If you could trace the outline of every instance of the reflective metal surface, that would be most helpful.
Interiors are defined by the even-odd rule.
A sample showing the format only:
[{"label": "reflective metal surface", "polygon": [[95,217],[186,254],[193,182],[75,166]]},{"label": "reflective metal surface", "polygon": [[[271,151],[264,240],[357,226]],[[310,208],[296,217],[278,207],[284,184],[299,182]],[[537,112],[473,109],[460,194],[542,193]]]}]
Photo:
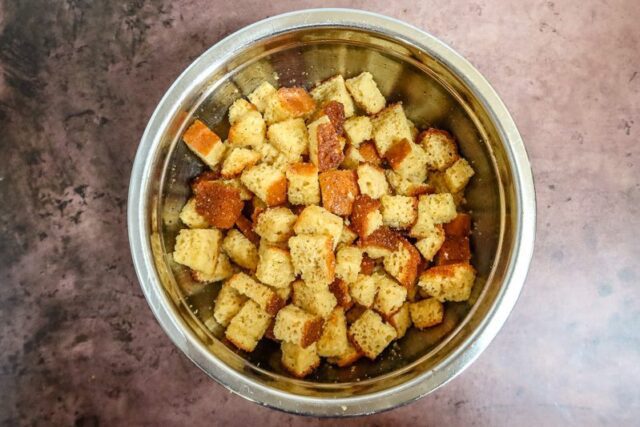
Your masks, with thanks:
[{"label": "reflective metal surface", "polygon": [[[129,194],[128,221],[132,255],[141,286],[154,314],[170,338],[192,361],[224,386],[252,401],[291,412],[324,416],[344,416],[371,413],[405,404],[432,391],[455,376],[473,361],[497,333],[517,300],[530,262],[535,231],[535,197],[530,167],[521,138],[508,112],[489,84],[468,62],[432,36],[397,20],[366,12],[341,9],[322,9],[283,14],[251,25],[216,44],[193,63],[168,90],[153,115],[142,138],[133,169]],[[370,71],[390,101],[402,101],[408,115],[420,128],[430,125],[447,129],[457,137],[463,154],[473,165],[477,173],[467,191],[467,208],[472,214],[475,225],[472,238],[473,262],[479,273],[470,302],[449,304],[443,324],[428,331],[413,331],[384,352],[377,362],[362,361],[347,370],[324,365],[305,381],[290,378],[281,372],[279,346],[265,341],[250,355],[238,352],[224,342],[222,330],[212,318],[212,304],[219,285],[201,285],[193,282],[185,270],[171,261],[170,255],[180,223],[177,215],[189,194],[188,181],[203,168],[179,140],[179,136],[195,115],[221,134],[227,134],[223,118],[234,99],[247,94],[265,79],[275,84],[312,86],[318,81],[339,73],[349,77],[365,70]]]}]

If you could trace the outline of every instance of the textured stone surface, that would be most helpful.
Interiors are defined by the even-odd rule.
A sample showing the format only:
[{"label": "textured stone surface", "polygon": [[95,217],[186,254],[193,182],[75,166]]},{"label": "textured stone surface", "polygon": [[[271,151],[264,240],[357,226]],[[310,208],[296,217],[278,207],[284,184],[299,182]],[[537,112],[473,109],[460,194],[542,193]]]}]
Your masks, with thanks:
[{"label": "textured stone surface", "polygon": [[232,7],[219,0],[106,2],[33,0],[0,2],[0,324],[0,423],[75,425],[158,424],[333,425],[335,421],[295,417],[256,406],[229,393],[209,379],[174,348],[154,320],[137,283],[128,252],[125,217],[128,176],[138,141],[152,110],[170,83],[195,57],[226,34],[259,19],[296,8],[333,5],[363,8],[397,17],[434,33],[473,62],[501,94],[520,128],[534,168],[539,208],[537,244],[529,278],[516,309],[495,341],[473,366],[450,384],[414,404],[373,417],[350,419],[348,425],[462,424],[493,425],[555,425],[634,424],[640,414],[640,242],[640,3],[636,0],[588,0],[503,2],[498,0],[410,2],[370,1],[339,2],[287,1],[269,3],[247,0],[235,0]]}]

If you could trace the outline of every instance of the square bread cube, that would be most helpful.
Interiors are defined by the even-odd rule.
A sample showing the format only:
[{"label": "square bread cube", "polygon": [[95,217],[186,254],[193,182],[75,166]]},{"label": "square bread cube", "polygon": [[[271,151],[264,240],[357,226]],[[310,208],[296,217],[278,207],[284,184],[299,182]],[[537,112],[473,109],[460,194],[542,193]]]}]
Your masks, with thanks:
[{"label": "square bread cube", "polygon": [[269,100],[272,96],[276,94],[277,90],[270,83],[265,81],[258,86],[248,97],[252,104],[256,107],[259,112],[264,113],[267,107]]},{"label": "square bread cube", "polygon": [[414,326],[419,329],[424,329],[442,323],[444,316],[444,307],[442,303],[435,298],[429,298],[413,303],[409,303],[411,319]]},{"label": "square bread cube", "polygon": [[[447,223],[455,218],[457,214],[456,207],[452,193],[440,193],[438,194],[433,194],[422,196],[421,195],[419,203],[426,203],[427,207],[429,213],[435,224]],[[426,199],[426,202],[422,201]]]},{"label": "square bread cube", "polygon": [[193,187],[196,203],[196,211],[212,226],[216,228],[227,229],[233,227],[244,206],[239,190],[232,185],[228,185],[220,181],[208,181],[204,180],[196,183]]},{"label": "square bread cube", "polygon": [[473,169],[469,164],[466,159],[460,157],[453,165],[446,169],[444,176],[446,184],[451,193],[456,193],[462,191],[466,186],[471,178],[475,173]]},{"label": "square bread cube", "polygon": [[338,357],[349,350],[350,344],[348,339],[346,318],[342,307],[338,307],[331,312],[325,323],[321,336],[317,343],[317,347],[318,355],[322,357]]},{"label": "square bread cube", "polygon": [[336,298],[327,285],[319,284],[310,284],[298,279],[292,286],[292,303],[308,312],[324,318],[328,317],[331,312],[337,304]]},{"label": "square bread cube", "polygon": [[213,283],[221,281],[226,279],[232,276],[236,271],[235,267],[233,265],[226,254],[221,251],[218,255],[215,269],[213,274],[209,275],[202,272],[196,270],[192,270],[192,275],[193,279],[201,283]]},{"label": "square bread cube", "polygon": [[256,164],[261,158],[261,154],[251,149],[240,147],[233,147],[228,154],[223,163],[221,173],[224,178],[231,178],[240,174],[243,170]]},{"label": "square bread cube", "polygon": [[392,170],[385,170],[385,174],[388,182],[393,190],[397,195],[410,196],[414,197],[431,192],[434,190],[425,182],[415,183],[403,177]]},{"label": "square bread cube", "polygon": [[311,95],[319,107],[331,101],[336,101],[342,104],[344,108],[344,113],[346,118],[353,116],[355,110],[352,98],[349,94],[342,75],[337,75],[317,85],[311,92]]},{"label": "square bread cube", "polygon": [[374,303],[377,291],[377,286],[376,279],[372,276],[359,274],[355,282],[349,283],[350,294],[354,302],[364,307],[370,308]]},{"label": "square bread cube", "polygon": [[277,295],[284,301],[285,305],[287,304],[291,297],[292,293],[292,287],[293,286],[289,285],[285,287],[275,288],[274,289]]},{"label": "square bread cube", "polygon": [[350,245],[356,240],[358,236],[353,230],[350,226],[345,224],[343,227],[339,242],[339,244],[348,245]]},{"label": "square bread cube", "polygon": [[380,199],[383,224],[390,227],[398,229],[408,229],[414,224],[417,219],[417,198],[398,195],[394,196],[384,195]]},{"label": "square bread cube", "polygon": [[471,252],[469,238],[467,237],[459,237],[447,236],[444,242],[435,256],[435,264],[438,265],[462,263],[468,263],[471,258]]},{"label": "square bread cube", "polygon": [[287,120],[273,124],[268,128],[267,135],[270,143],[282,153],[286,156],[289,161],[294,162],[299,162],[302,155],[308,152],[308,137],[306,124],[302,118],[296,118]]},{"label": "square bread cube", "polygon": [[252,111],[257,111],[257,108],[250,102],[243,98],[239,98],[230,106],[229,111],[229,123],[232,125],[239,121],[239,119],[248,113]]},{"label": "square bread cube", "polygon": [[288,198],[290,204],[297,205],[311,205],[320,203],[320,187],[318,173],[318,168],[314,165],[310,163],[296,163],[289,166],[286,171],[286,177],[288,181]]},{"label": "square bread cube", "polygon": [[357,197],[354,203],[353,211],[351,217],[351,223],[355,232],[362,238],[367,237],[383,225],[383,218],[380,211],[381,203],[379,200],[375,200],[365,194]]},{"label": "square bread cube", "polygon": [[431,128],[423,132],[418,137],[418,142],[423,148],[426,154],[427,167],[434,170],[443,171],[452,165],[459,157],[456,143],[452,136],[447,131]]},{"label": "square bread cube", "polygon": [[466,213],[458,213],[454,219],[447,223],[443,226],[446,237],[468,237],[471,232],[471,216]]},{"label": "square bread cube", "polygon": [[187,227],[192,228],[209,228],[210,226],[204,217],[197,212],[196,207],[196,202],[194,196],[187,201],[187,202],[182,209],[179,215],[180,219]]},{"label": "square bread cube", "polygon": [[298,378],[303,378],[312,372],[319,366],[320,362],[315,343],[305,348],[303,348],[295,344],[286,342],[282,342],[281,345],[282,359],[281,359],[283,367],[291,374]]},{"label": "square bread cube", "polygon": [[408,290],[413,289],[418,273],[418,269],[421,262],[421,258],[419,252],[411,243],[404,239],[402,239],[397,250],[384,257],[383,265],[386,271]]},{"label": "square bread cube", "polygon": [[395,141],[388,149],[384,156],[393,170],[402,177],[412,182],[420,183],[425,181],[427,177],[427,165],[426,167],[427,157],[425,151],[418,145],[406,139]]},{"label": "square bread cube", "polygon": [[381,166],[382,160],[374,143],[369,141],[363,143],[359,146],[358,151],[364,162],[377,167]]},{"label": "square bread cube", "polygon": [[376,166],[365,163],[358,166],[357,171],[357,181],[361,194],[366,195],[374,199],[379,199],[383,195],[389,193],[389,189],[384,170]]},{"label": "square bread cube", "polygon": [[230,229],[227,233],[222,243],[222,248],[226,254],[230,257],[232,261],[241,267],[252,271],[256,270],[259,258],[257,247],[245,236],[238,229]]},{"label": "square bread cube", "polygon": [[248,300],[242,307],[238,313],[231,319],[225,332],[225,337],[238,348],[247,352],[252,352],[255,348],[258,342],[264,335],[271,321],[271,316],[252,300]]},{"label": "square bread cube", "polygon": [[322,172],[319,176],[319,181],[321,190],[323,207],[336,215],[345,216],[351,215],[354,199],[360,194],[355,172],[348,170],[329,170]]},{"label": "square bread cube", "polygon": [[323,322],[322,318],[309,313],[298,307],[290,304],[281,309],[276,316],[273,332],[276,339],[298,345],[305,348],[316,342],[319,338],[322,332]]},{"label": "square bread cube", "polygon": [[396,331],[394,327],[384,322],[380,315],[371,310],[367,310],[349,327],[349,335],[352,343],[369,359],[374,360],[396,337]]},{"label": "square bread cube", "polygon": [[375,310],[386,318],[388,318],[398,311],[406,301],[407,295],[407,289],[400,285],[383,273],[374,273],[371,277],[375,280],[378,288],[373,306],[374,310]]},{"label": "square bread cube", "polygon": [[349,342],[349,345],[346,351],[342,354],[336,357],[331,357],[327,359],[328,362],[342,368],[348,367],[350,366],[362,357],[362,353],[355,347]]},{"label": "square bread cube", "polygon": [[329,117],[325,115],[308,124],[308,140],[309,158],[312,163],[318,167],[319,171],[323,171],[338,167],[344,159],[343,149],[337,132]]},{"label": "square bread cube", "polygon": [[264,239],[269,242],[276,243],[286,242],[293,234],[293,227],[298,217],[289,209],[284,207],[276,207],[274,208],[269,208],[260,214],[255,225],[255,232]]},{"label": "square bread cube", "polygon": [[213,315],[216,321],[221,325],[226,327],[234,316],[239,312],[247,300],[247,298],[228,285],[223,285],[220,290],[216,298],[214,305],[214,311]]},{"label": "square bread cube", "polygon": [[289,242],[290,251],[295,271],[300,274],[303,280],[310,284],[315,284],[328,285],[334,281],[335,277],[335,256],[333,252],[332,238],[328,235],[322,234],[301,234],[301,235],[290,237]]},{"label": "square bread cube", "polygon": [[357,278],[359,273],[362,260],[362,249],[352,246],[343,246],[338,249],[336,253],[336,276],[344,281],[348,283],[354,282]]},{"label": "square bread cube", "polygon": [[231,125],[228,134],[228,143],[234,145],[245,147],[250,146],[255,147],[264,144],[266,135],[266,124],[261,114],[258,111],[253,110],[245,112],[234,124]]},{"label": "square bread cube", "polygon": [[353,116],[345,121],[344,128],[345,133],[350,144],[357,147],[363,142],[372,139],[372,123],[370,118],[366,116]]},{"label": "square bread cube", "polygon": [[445,234],[443,228],[439,225],[435,225],[431,231],[426,233],[425,236],[418,240],[415,245],[418,250],[426,261],[432,261],[437,252],[439,251],[445,240]]},{"label": "square bread cube", "polygon": [[386,101],[384,97],[381,93],[370,72],[364,72],[353,78],[346,80],[345,84],[356,104],[368,114],[375,114],[379,112],[384,108]]},{"label": "square bread cube", "polygon": [[409,305],[409,303],[405,303],[399,310],[388,319],[388,322],[396,329],[397,339],[403,338],[407,330],[412,326]]},{"label": "square bread cube", "polygon": [[351,297],[348,283],[340,279],[337,279],[329,285],[329,289],[335,297],[338,305],[342,307],[346,310],[352,307],[353,301]]},{"label": "square bread cube", "polygon": [[194,153],[207,165],[213,169],[223,158],[226,150],[226,146],[221,140],[219,136],[211,130],[201,121],[196,119],[184,133],[182,139],[190,150]]},{"label": "square bread cube", "polygon": [[332,243],[332,248],[335,248],[340,240],[343,227],[343,222],[342,218],[319,206],[312,205],[304,208],[293,227],[296,234],[322,234],[330,236]]},{"label": "square bread cube", "polygon": [[431,268],[422,273],[418,282],[421,292],[437,299],[442,302],[447,301],[465,301],[469,299],[476,275],[475,269],[469,263],[452,264],[437,266]]},{"label": "square bread cube", "polygon": [[231,287],[241,294],[249,298],[255,302],[270,315],[275,315],[284,306],[284,302],[276,293],[274,289],[255,280],[250,276],[244,273],[237,273],[227,280],[226,285]]},{"label": "square bread cube", "polygon": [[218,181],[223,184],[237,189],[239,193],[240,200],[245,201],[251,200],[253,198],[253,194],[244,186],[238,177],[227,179],[222,179]]},{"label": "square bread cube", "polygon": [[386,226],[382,226],[368,236],[361,238],[358,243],[359,247],[371,258],[376,259],[387,257],[399,249],[401,243],[405,239],[396,231],[392,230]]},{"label": "square bread cube", "polygon": [[241,182],[252,192],[258,197],[268,206],[276,206],[286,202],[287,190],[287,181],[283,172],[272,166],[262,163],[243,171],[241,178]]},{"label": "square bread cube", "polygon": [[365,161],[358,148],[352,145],[347,145],[345,151],[344,158],[340,166],[343,169],[356,170],[360,163]]},{"label": "square bread cube", "polygon": [[277,90],[275,94],[270,95],[267,101],[264,113],[264,118],[269,125],[279,122],[294,118],[301,118],[309,116],[316,109],[316,104],[312,98],[303,87],[284,87]]},{"label": "square bread cube", "polygon": [[278,288],[288,287],[290,283],[295,280],[295,275],[289,251],[283,248],[271,245],[267,243],[260,246],[259,253],[259,260],[256,271],[256,278],[265,284]]},{"label": "square bread cube", "polygon": [[384,156],[387,150],[392,146],[394,142],[404,139],[411,141],[413,140],[406,116],[400,103],[396,103],[391,105],[384,109],[372,118],[372,122],[373,130],[372,134],[375,145],[379,153]]},{"label": "square bread cube", "polygon": [[177,236],[173,256],[174,261],[181,264],[206,274],[213,274],[215,271],[222,235],[220,231],[215,229],[181,229]]}]

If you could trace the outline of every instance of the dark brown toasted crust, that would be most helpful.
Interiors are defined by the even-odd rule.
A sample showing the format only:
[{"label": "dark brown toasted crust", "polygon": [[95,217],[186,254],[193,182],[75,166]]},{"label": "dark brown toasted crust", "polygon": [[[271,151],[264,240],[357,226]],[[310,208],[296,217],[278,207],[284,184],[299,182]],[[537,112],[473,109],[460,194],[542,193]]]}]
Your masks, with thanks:
[{"label": "dark brown toasted crust", "polygon": [[444,224],[444,229],[446,237],[465,237],[469,235],[471,231],[471,216],[466,213],[458,213],[454,219],[448,223]]},{"label": "dark brown toasted crust", "polygon": [[253,223],[243,215],[240,215],[236,221],[235,225],[243,234],[249,240],[257,246],[260,242],[260,236],[254,232],[253,227]]},{"label": "dark brown toasted crust", "polygon": [[281,341],[277,339],[274,334],[275,318],[273,318],[270,323],[265,332],[265,337],[273,341],[279,342]]},{"label": "dark brown toasted crust", "polygon": [[218,180],[221,176],[219,171],[207,170],[196,176],[191,182],[191,187],[194,192],[199,183],[206,181],[213,181]]},{"label": "dark brown toasted crust", "polygon": [[391,230],[389,227],[381,226],[368,236],[361,238],[358,243],[360,247],[372,246],[386,249],[393,252],[398,249],[401,242],[405,240],[398,232]]},{"label": "dark brown toasted crust", "polygon": [[324,322],[322,318],[318,317],[313,320],[306,323],[304,327],[304,331],[300,345],[302,348],[306,348],[310,345],[317,341],[321,337]]},{"label": "dark brown toasted crust", "polygon": [[215,181],[201,181],[194,188],[196,204],[196,211],[212,226],[217,228],[226,229],[233,227],[236,221],[241,214],[244,204],[240,197],[240,191],[235,187]]},{"label": "dark brown toasted crust", "polygon": [[277,95],[280,102],[284,109],[285,109],[294,117],[302,117],[314,111],[316,105],[314,100],[304,88],[298,87],[285,87],[277,90]]},{"label": "dark brown toasted crust", "polygon": [[349,287],[347,283],[340,279],[337,279],[329,285],[329,289],[335,297],[337,301],[339,306],[343,307],[345,310],[349,310],[353,305],[353,301],[349,292]]},{"label": "dark brown toasted crust", "polygon": [[319,180],[322,197],[322,203],[324,208],[333,213],[340,216],[346,216],[351,215],[355,199],[359,194],[359,189],[355,172],[350,170],[329,170],[319,174]]},{"label": "dark brown toasted crust", "polygon": [[344,155],[334,126],[330,123],[322,123],[317,128],[317,146],[318,166],[319,172],[338,167],[344,159]]},{"label": "dark brown toasted crust", "polygon": [[370,275],[372,274],[374,270],[376,265],[376,261],[372,258],[365,254],[363,254],[360,272],[365,275]]},{"label": "dark brown toasted crust", "polygon": [[366,225],[369,213],[379,209],[381,204],[379,200],[376,200],[366,195],[358,195],[355,200],[352,209],[352,213],[350,218],[353,229],[361,238],[365,238]]},{"label": "dark brown toasted crust", "polygon": [[287,179],[283,176],[282,178],[271,184],[272,185],[268,188],[265,202],[269,207],[276,206],[280,205],[285,203],[287,199]]},{"label": "dark brown toasted crust", "polygon": [[468,263],[471,258],[470,246],[468,237],[453,237],[447,236],[441,247],[435,256],[435,263],[437,266],[442,265],[460,263]]},{"label": "dark brown toasted crust", "polygon": [[269,300],[265,309],[266,312],[271,315],[274,316],[278,313],[278,311],[286,305],[286,302],[282,299],[274,292],[273,293]]},{"label": "dark brown toasted crust", "polygon": [[200,120],[196,119],[184,133],[182,138],[187,145],[200,154],[206,156],[216,144],[221,143],[221,140],[217,134],[210,129]]},{"label": "dark brown toasted crust", "polygon": [[357,304],[354,304],[351,309],[347,310],[345,313],[346,320],[349,325],[353,323],[360,318],[360,316],[368,309],[365,307],[361,306]]},{"label": "dark brown toasted crust", "polygon": [[361,144],[358,149],[360,154],[365,162],[369,163],[375,166],[381,166],[382,160],[378,153],[374,143],[372,141],[368,141]]},{"label": "dark brown toasted crust", "polygon": [[406,139],[401,139],[403,140],[396,141],[386,152],[384,156],[387,161],[393,170],[397,170],[401,164],[411,152],[411,143]]},{"label": "dark brown toasted crust", "polygon": [[265,211],[267,207],[261,205],[257,205],[257,203],[262,203],[258,197],[254,197],[252,201],[251,202],[252,209],[251,214],[251,219],[254,228],[257,223],[258,219],[260,215],[261,214]]},{"label": "dark brown toasted crust", "polygon": [[344,108],[343,104],[337,101],[329,101],[323,106],[322,110],[327,116],[331,122],[338,136],[342,136],[344,132],[344,127],[345,117]]},{"label": "dark brown toasted crust", "polygon": [[403,272],[399,278],[397,278],[400,283],[408,290],[412,289],[415,285],[418,275],[419,266],[420,266],[422,258],[419,252],[410,242],[403,238],[401,238],[401,244],[410,254],[410,258],[408,262],[403,270]]}]

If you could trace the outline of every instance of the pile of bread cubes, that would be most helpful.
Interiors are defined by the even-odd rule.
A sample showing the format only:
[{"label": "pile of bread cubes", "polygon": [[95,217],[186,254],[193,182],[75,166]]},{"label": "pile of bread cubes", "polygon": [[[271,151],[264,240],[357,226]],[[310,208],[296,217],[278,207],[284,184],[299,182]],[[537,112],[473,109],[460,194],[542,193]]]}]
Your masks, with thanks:
[{"label": "pile of bread cubes", "polygon": [[321,83],[309,92],[300,87],[276,88],[265,81],[247,97],[236,100],[229,109],[230,130],[225,142],[200,120],[195,120],[181,137],[188,147],[210,168],[192,181],[193,194],[179,215],[186,227],[177,234],[173,261],[190,268],[193,278],[200,282],[223,282],[214,304],[214,320],[225,328],[226,339],[239,349],[251,353],[262,338],[280,342],[283,367],[295,377],[305,377],[320,365],[321,357],[340,368],[349,366],[362,357],[374,360],[392,341],[402,338],[412,325],[422,330],[443,322],[444,302],[469,300],[476,273],[470,262],[470,215],[457,212],[464,200],[464,190],[475,171],[459,154],[455,139],[446,131],[430,128],[420,132],[406,116],[401,102],[389,105],[369,72],[345,80],[340,74]]}]

